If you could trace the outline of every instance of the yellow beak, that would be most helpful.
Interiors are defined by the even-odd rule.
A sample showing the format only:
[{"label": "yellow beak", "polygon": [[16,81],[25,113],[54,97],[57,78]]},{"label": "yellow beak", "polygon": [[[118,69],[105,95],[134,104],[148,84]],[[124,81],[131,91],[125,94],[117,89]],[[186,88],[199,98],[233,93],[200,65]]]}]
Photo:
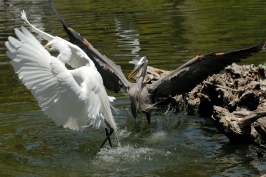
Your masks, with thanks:
[{"label": "yellow beak", "polygon": [[47,44],[43,47],[48,50],[51,49],[52,46]]},{"label": "yellow beak", "polygon": [[143,64],[139,66],[138,66],[128,75],[128,79],[130,79],[134,77],[139,71],[143,65]]}]

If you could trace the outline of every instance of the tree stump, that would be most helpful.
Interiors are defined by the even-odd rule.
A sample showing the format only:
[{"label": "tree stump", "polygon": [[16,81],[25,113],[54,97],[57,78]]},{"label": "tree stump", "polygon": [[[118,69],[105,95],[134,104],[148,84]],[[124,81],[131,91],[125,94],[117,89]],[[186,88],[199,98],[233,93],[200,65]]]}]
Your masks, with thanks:
[{"label": "tree stump", "polygon": [[[211,76],[197,86],[190,92],[186,94],[185,100],[184,101],[180,95],[173,97],[177,106],[184,102],[187,104],[186,109],[187,113],[191,115],[199,115],[205,117],[212,117],[218,129],[230,139],[230,141],[247,143],[254,142],[265,148],[266,146],[266,70],[264,66],[260,65],[257,67],[253,65],[248,65],[240,66],[236,64],[232,64],[226,68],[224,73]],[[148,67],[147,71],[147,75],[145,79],[146,82],[153,82],[166,75],[171,71],[160,70],[156,68]]]}]

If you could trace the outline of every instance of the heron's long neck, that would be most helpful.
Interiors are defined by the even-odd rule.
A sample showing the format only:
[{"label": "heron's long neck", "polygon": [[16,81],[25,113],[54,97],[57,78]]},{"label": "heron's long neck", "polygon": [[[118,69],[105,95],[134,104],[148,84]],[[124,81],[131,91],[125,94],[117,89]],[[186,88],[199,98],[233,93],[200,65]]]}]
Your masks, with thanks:
[{"label": "heron's long neck", "polygon": [[141,82],[142,84],[146,75],[147,68],[147,64],[146,62],[143,66],[140,77],[141,81],[140,79]]}]

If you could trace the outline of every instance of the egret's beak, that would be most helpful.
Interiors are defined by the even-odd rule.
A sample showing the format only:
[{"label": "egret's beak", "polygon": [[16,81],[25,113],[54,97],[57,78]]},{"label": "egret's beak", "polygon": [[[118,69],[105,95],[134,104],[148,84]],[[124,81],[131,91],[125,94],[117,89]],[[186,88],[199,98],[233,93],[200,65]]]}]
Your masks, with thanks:
[{"label": "egret's beak", "polygon": [[48,44],[47,43],[44,47],[45,49],[50,50],[52,46]]},{"label": "egret's beak", "polygon": [[137,74],[144,64],[143,62],[141,65],[137,65],[133,70],[128,76],[128,79],[131,79],[132,78]]}]

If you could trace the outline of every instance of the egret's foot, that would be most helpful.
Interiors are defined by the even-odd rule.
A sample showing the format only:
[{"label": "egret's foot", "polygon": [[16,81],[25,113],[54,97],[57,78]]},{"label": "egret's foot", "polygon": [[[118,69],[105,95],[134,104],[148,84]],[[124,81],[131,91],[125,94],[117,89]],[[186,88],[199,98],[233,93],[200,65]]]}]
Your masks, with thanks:
[{"label": "egret's foot", "polygon": [[96,155],[99,151],[100,153],[101,148],[105,145],[106,141],[108,140],[110,146],[112,149],[112,144],[110,136],[111,136],[114,131],[114,129],[110,128],[110,133],[106,127],[105,129],[106,133],[106,137],[102,144],[101,145],[98,149]]}]

